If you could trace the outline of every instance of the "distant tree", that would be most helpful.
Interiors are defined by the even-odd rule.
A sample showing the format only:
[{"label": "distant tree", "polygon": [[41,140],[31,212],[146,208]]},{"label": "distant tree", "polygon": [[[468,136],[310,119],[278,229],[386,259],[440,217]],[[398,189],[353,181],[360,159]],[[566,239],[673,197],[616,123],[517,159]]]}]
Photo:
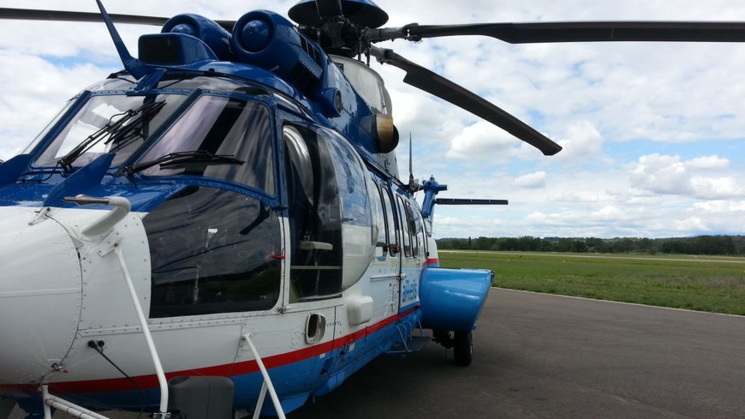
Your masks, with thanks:
[{"label": "distant tree", "polygon": [[730,236],[700,236],[695,238],[692,244],[692,249],[696,254],[711,255],[731,255],[735,253],[735,247],[734,242]]},{"label": "distant tree", "polygon": [[485,237],[481,236],[483,237],[479,237],[472,242],[472,249],[477,250],[489,250],[491,249],[491,245],[492,239]]},{"label": "distant tree", "polygon": [[573,243],[573,251],[576,253],[584,253],[588,252],[588,247],[585,241],[583,240],[574,240]]},{"label": "distant tree", "polygon": [[745,236],[724,236],[707,235],[698,237],[653,239],[645,238],[625,238],[603,239],[591,237],[585,238],[570,238],[548,237],[542,239],[530,236],[497,238],[491,237],[484,237],[461,239],[446,239],[436,240],[440,249],[466,250],[519,251],[568,252],[583,253],[587,252],[608,253],[632,253],[655,254],[659,253],[678,254],[723,255],[745,255]]},{"label": "distant tree", "polygon": [[694,248],[689,241],[682,239],[674,238],[665,240],[660,246],[661,253],[676,254],[695,254]]},{"label": "distant tree", "polygon": [[651,254],[656,254],[658,251],[657,243],[653,240],[648,238],[642,238],[637,241],[637,248],[640,253]]},{"label": "distant tree", "polygon": [[573,252],[574,250],[574,239],[568,238],[561,238],[555,243],[554,244],[553,248],[554,246],[555,251],[560,252]]},{"label": "distant tree", "polygon": [[542,241],[538,238],[533,237],[529,236],[524,236],[517,239],[517,244],[518,248],[522,251],[540,251],[542,247]]},{"label": "distant tree", "polygon": [[515,238],[505,238],[500,241],[500,242],[498,246],[498,249],[504,251],[514,251],[518,250],[518,240]]},{"label": "distant tree", "polygon": [[594,252],[601,253],[605,252],[605,244],[604,240],[597,238],[592,237],[584,239],[586,244],[588,252]]}]

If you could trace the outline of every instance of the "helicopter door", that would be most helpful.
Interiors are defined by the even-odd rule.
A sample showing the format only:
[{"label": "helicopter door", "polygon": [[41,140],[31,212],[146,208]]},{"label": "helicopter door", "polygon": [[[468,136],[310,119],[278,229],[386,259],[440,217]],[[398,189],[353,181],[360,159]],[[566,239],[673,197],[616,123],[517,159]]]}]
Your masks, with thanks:
[{"label": "helicopter door", "polygon": [[400,302],[400,311],[404,311],[419,303],[419,287],[421,271],[424,260],[421,217],[417,217],[417,212],[410,202],[398,195],[397,202],[401,239],[402,244],[401,261]]},{"label": "helicopter door", "polygon": [[314,133],[292,126],[286,126],[283,131],[284,144],[286,151],[286,172],[288,211],[290,231],[290,240],[289,245],[291,262],[289,303],[318,300],[336,297],[341,293],[343,256],[341,242],[341,221],[339,197],[335,187],[334,174],[327,152]]},{"label": "helicopter door", "polygon": [[373,196],[371,208],[373,211],[377,234],[375,254],[370,266],[376,272],[371,278],[374,282],[386,285],[390,291],[390,295],[385,297],[386,307],[390,307],[391,312],[398,312],[400,300],[399,295],[401,266],[400,257],[400,248],[398,244],[395,215],[389,188],[380,181],[373,181]]}]

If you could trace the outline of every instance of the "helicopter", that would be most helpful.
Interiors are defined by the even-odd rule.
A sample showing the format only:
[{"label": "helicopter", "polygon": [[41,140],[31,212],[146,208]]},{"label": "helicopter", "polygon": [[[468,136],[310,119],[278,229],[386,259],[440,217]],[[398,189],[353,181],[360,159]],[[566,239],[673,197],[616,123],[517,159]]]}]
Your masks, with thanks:
[{"label": "helicopter", "polygon": [[[674,41],[745,42],[745,24],[696,22],[588,22],[524,24],[410,25],[386,28],[388,14],[369,0],[302,0],[289,10],[289,19],[273,11],[250,11],[235,21],[216,21],[190,13],[167,18],[109,14],[98,0],[99,13],[0,8],[0,18],[104,22],[125,69],[80,91],[20,154],[0,164],[0,190],[3,279],[0,283],[3,339],[0,348],[0,417],[17,404],[30,415],[50,415],[50,408],[63,409],[77,417],[97,417],[96,410],[113,409],[155,412],[153,417],[198,416],[205,405],[225,412],[207,412],[204,417],[231,417],[236,410],[281,416],[332,390],[374,358],[385,353],[409,353],[430,339],[452,350],[455,363],[466,367],[472,362],[474,330],[494,275],[491,271],[440,268],[432,226],[435,205],[501,205],[507,201],[437,198],[447,187],[434,179],[401,181],[395,154],[400,139],[391,115],[392,102],[381,77],[367,65],[371,59],[403,70],[405,82],[486,120],[550,156],[562,150],[558,144],[482,97],[378,44],[399,39],[413,41],[446,36],[488,36],[512,43],[599,41]],[[161,33],[141,35],[136,59],[123,44],[116,26],[129,23],[157,25]],[[31,316],[17,317],[28,307],[38,307]],[[420,205],[413,196],[417,191],[425,195]],[[431,338],[418,332],[432,329]]]}]

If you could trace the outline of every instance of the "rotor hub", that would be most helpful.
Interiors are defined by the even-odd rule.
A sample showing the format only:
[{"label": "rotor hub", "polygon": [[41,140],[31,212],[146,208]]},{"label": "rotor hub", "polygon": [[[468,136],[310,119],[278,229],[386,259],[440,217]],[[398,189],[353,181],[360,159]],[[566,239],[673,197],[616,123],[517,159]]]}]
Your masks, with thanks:
[{"label": "rotor hub", "polygon": [[[335,12],[329,12],[337,7],[333,1],[319,1],[323,6],[324,13],[336,13],[337,16],[344,16],[352,23],[361,27],[374,28],[380,27],[388,21],[388,14],[384,11],[371,0],[337,0],[341,6],[341,10],[335,10]],[[289,17],[298,24],[316,27],[321,27],[325,18],[334,16],[321,16],[319,12],[320,8],[317,4],[317,0],[302,0],[289,10]]]}]

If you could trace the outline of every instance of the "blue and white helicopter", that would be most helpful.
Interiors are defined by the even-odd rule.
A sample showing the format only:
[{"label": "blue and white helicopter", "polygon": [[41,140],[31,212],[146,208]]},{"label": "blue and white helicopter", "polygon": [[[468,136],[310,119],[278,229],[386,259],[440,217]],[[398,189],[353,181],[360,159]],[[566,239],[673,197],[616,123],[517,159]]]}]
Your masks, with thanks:
[{"label": "blue and white helicopter", "polygon": [[[516,118],[464,88],[376,44],[384,41],[462,35],[489,36],[513,43],[595,41],[745,41],[745,25],[712,23],[585,22],[529,24],[481,24],[384,28],[388,15],[370,0],[302,0],[288,12],[295,25],[278,13],[252,10],[233,23],[187,14],[166,18],[107,14],[99,1],[100,14],[0,8],[0,18],[105,22],[125,68],[77,94],[22,153],[0,165],[0,318],[0,417],[7,417],[17,404],[33,418],[60,409],[80,418],[103,417],[94,411],[115,409],[153,412],[153,417],[232,417],[237,410],[283,417],[312,397],[325,395],[374,358],[386,352],[408,353],[428,339],[454,350],[454,363],[466,366],[472,361],[472,333],[492,281],[492,271],[440,269],[431,227],[435,204],[505,204],[497,200],[442,200],[435,196],[447,187],[432,179],[422,184],[400,181],[395,155],[399,135],[391,117],[391,102],[381,77],[367,66],[371,58],[404,70],[404,81],[489,121],[552,156],[562,148]],[[131,56],[116,31],[115,22],[162,25],[161,32],[140,37],[138,57]],[[425,194],[421,206],[412,197],[418,190]]]}]

